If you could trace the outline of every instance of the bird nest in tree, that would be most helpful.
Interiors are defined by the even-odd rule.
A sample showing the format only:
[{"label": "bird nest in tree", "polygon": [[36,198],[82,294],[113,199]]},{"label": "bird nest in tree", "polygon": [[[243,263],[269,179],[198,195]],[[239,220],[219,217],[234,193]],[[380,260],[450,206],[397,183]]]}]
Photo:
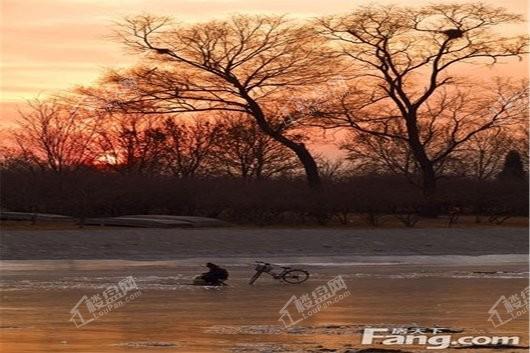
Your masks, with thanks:
[{"label": "bird nest in tree", "polygon": [[442,31],[449,39],[454,39],[463,37],[463,33],[465,33],[461,30],[456,28],[454,29],[450,29]]}]

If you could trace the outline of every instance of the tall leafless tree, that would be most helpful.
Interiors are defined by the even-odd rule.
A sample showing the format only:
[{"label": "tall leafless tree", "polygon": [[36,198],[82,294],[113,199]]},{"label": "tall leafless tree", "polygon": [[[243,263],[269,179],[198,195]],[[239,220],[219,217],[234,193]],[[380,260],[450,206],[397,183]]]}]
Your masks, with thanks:
[{"label": "tall leafless tree", "polygon": [[[472,90],[441,90],[429,100],[417,116],[417,121],[422,147],[430,157],[436,179],[444,175],[454,174],[456,168],[462,176],[474,174],[468,168],[477,170],[468,163],[472,155],[480,149],[490,149],[490,158],[494,158],[491,144],[500,143],[501,139],[482,141],[492,130],[515,134],[527,117],[527,94],[525,85],[514,85],[502,80],[497,85],[493,84],[487,89],[476,87]],[[348,154],[348,158],[365,172],[376,172],[402,174],[421,186],[421,180],[417,180],[417,176],[421,174],[421,166],[415,157],[408,142],[406,124],[397,113],[384,116],[381,111],[392,112],[392,108],[380,103],[372,105],[368,98],[368,104],[362,105],[356,110],[354,105],[341,100],[343,112],[323,120],[325,125],[350,127],[350,134],[341,146]],[[355,95],[356,102],[363,101],[363,96]],[[492,160],[483,159],[481,163],[491,164]]]},{"label": "tall leafless tree", "polygon": [[[372,129],[353,120],[352,126],[361,131],[387,138],[399,138],[406,142],[419,166],[422,174],[422,186],[427,199],[433,198],[436,188],[435,161],[451,150],[443,152],[441,156],[431,156],[426,148],[425,134],[421,122],[421,115],[428,110],[427,104],[434,99],[441,99],[437,93],[457,82],[451,69],[462,63],[495,63],[504,58],[519,57],[528,52],[526,36],[505,37],[498,34],[502,26],[523,21],[521,16],[509,13],[501,8],[495,8],[479,3],[462,4],[438,4],[415,8],[392,6],[370,6],[360,8],[348,15],[323,18],[319,22],[322,33],[331,40],[338,53],[350,59],[357,70],[362,71],[370,83],[371,99],[386,103],[382,115],[372,118],[378,128]],[[405,134],[396,134],[384,125],[395,119],[402,121]],[[494,116],[502,116],[512,101],[499,101]],[[450,147],[472,137],[475,132],[471,131],[450,141]],[[496,118],[473,130],[479,131],[495,124]],[[455,123],[460,126],[464,121],[459,119]]]},{"label": "tall leafless tree", "polygon": [[188,26],[172,26],[169,18],[140,16],[126,20],[120,33],[120,39],[136,53],[145,54],[144,66],[125,73],[115,73],[109,76],[109,81],[120,82],[128,78],[137,83],[124,104],[129,110],[134,110],[136,105],[142,106],[143,113],[196,112],[217,110],[243,112],[255,122],[261,131],[294,152],[303,166],[310,186],[318,188],[321,183],[316,162],[305,144],[290,138],[281,127],[274,123],[277,118],[267,115],[267,106],[275,103],[276,99],[291,96],[302,95],[314,86],[326,81],[337,70],[336,57],[324,44],[324,39],[318,36],[312,28],[294,23],[281,17],[273,16],[235,16],[225,21],[216,21]]}]

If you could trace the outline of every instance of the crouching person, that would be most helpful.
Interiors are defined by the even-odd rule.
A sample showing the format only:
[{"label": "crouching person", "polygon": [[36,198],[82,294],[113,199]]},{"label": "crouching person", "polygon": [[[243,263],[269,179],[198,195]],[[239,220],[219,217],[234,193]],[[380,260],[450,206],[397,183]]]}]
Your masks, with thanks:
[{"label": "crouching person", "polygon": [[217,286],[227,285],[223,282],[227,280],[229,275],[227,270],[216,265],[212,263],[207,263],[205,267],[208,267],[209,271],[204,273],[194,279],[194,284],[200,285]]}]

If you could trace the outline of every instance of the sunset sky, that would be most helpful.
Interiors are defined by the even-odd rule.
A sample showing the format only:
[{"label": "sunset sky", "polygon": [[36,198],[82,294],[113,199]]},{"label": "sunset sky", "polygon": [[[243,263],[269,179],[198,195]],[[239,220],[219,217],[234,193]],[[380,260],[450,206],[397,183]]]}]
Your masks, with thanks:
[{"label": "sunset sky", "polygon": [[[274,13],[302,17],[311,17],[328,14],[345,12],[357,5],[373,2],[388,4],[399,2],[393,1],[356,1],[332,0],[318,1],[296,0],[116,0],[1,0],[1,71],[0,126],[10,125],[16,115],[16,106],[33,97],[43,96],[81,84],[89,84],[97,78],[104,68],[122,66],[134,63],[133,58],[124,55],[122,47],[106,38],[112,30],[112,22],[128,15],[143,13],[170,15],[181,21],[192,22],[222,17],[234,13]],[[527,62],[510,62],[495,69],[481,68],[474,69],[477,75],[500,75],[527,76]],[[485,3],[505,6],[511,11],[527,15],[527,5],[525,0],[510,0],[501,2],[489,0]],[[525,31],[527,27],[523,24],[509,30]],[[408,1],[399,3],[409,5],[423,1]]]}]

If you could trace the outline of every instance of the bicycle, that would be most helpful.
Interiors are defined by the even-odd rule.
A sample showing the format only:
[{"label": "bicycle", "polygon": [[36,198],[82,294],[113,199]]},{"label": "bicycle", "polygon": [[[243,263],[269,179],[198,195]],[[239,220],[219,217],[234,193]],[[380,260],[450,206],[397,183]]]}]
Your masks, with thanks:
[{"label": "bicycle", "polygon": [[283,270],[278,273],[273,272],[273,266],[269,263],[264,262],[260,261],[256,261],[257,264],[255,268],[256,272],[252,277],[249,282],[250,286],[260,277],[262,273],[266,273],[270,275],[275,279],[281,280],[287,283],[292,284],[297,284],[301,283],[305,281],[309,278],[309,274],[307,271],[299,269],[292,269],[291,267],[281,266]]}]

